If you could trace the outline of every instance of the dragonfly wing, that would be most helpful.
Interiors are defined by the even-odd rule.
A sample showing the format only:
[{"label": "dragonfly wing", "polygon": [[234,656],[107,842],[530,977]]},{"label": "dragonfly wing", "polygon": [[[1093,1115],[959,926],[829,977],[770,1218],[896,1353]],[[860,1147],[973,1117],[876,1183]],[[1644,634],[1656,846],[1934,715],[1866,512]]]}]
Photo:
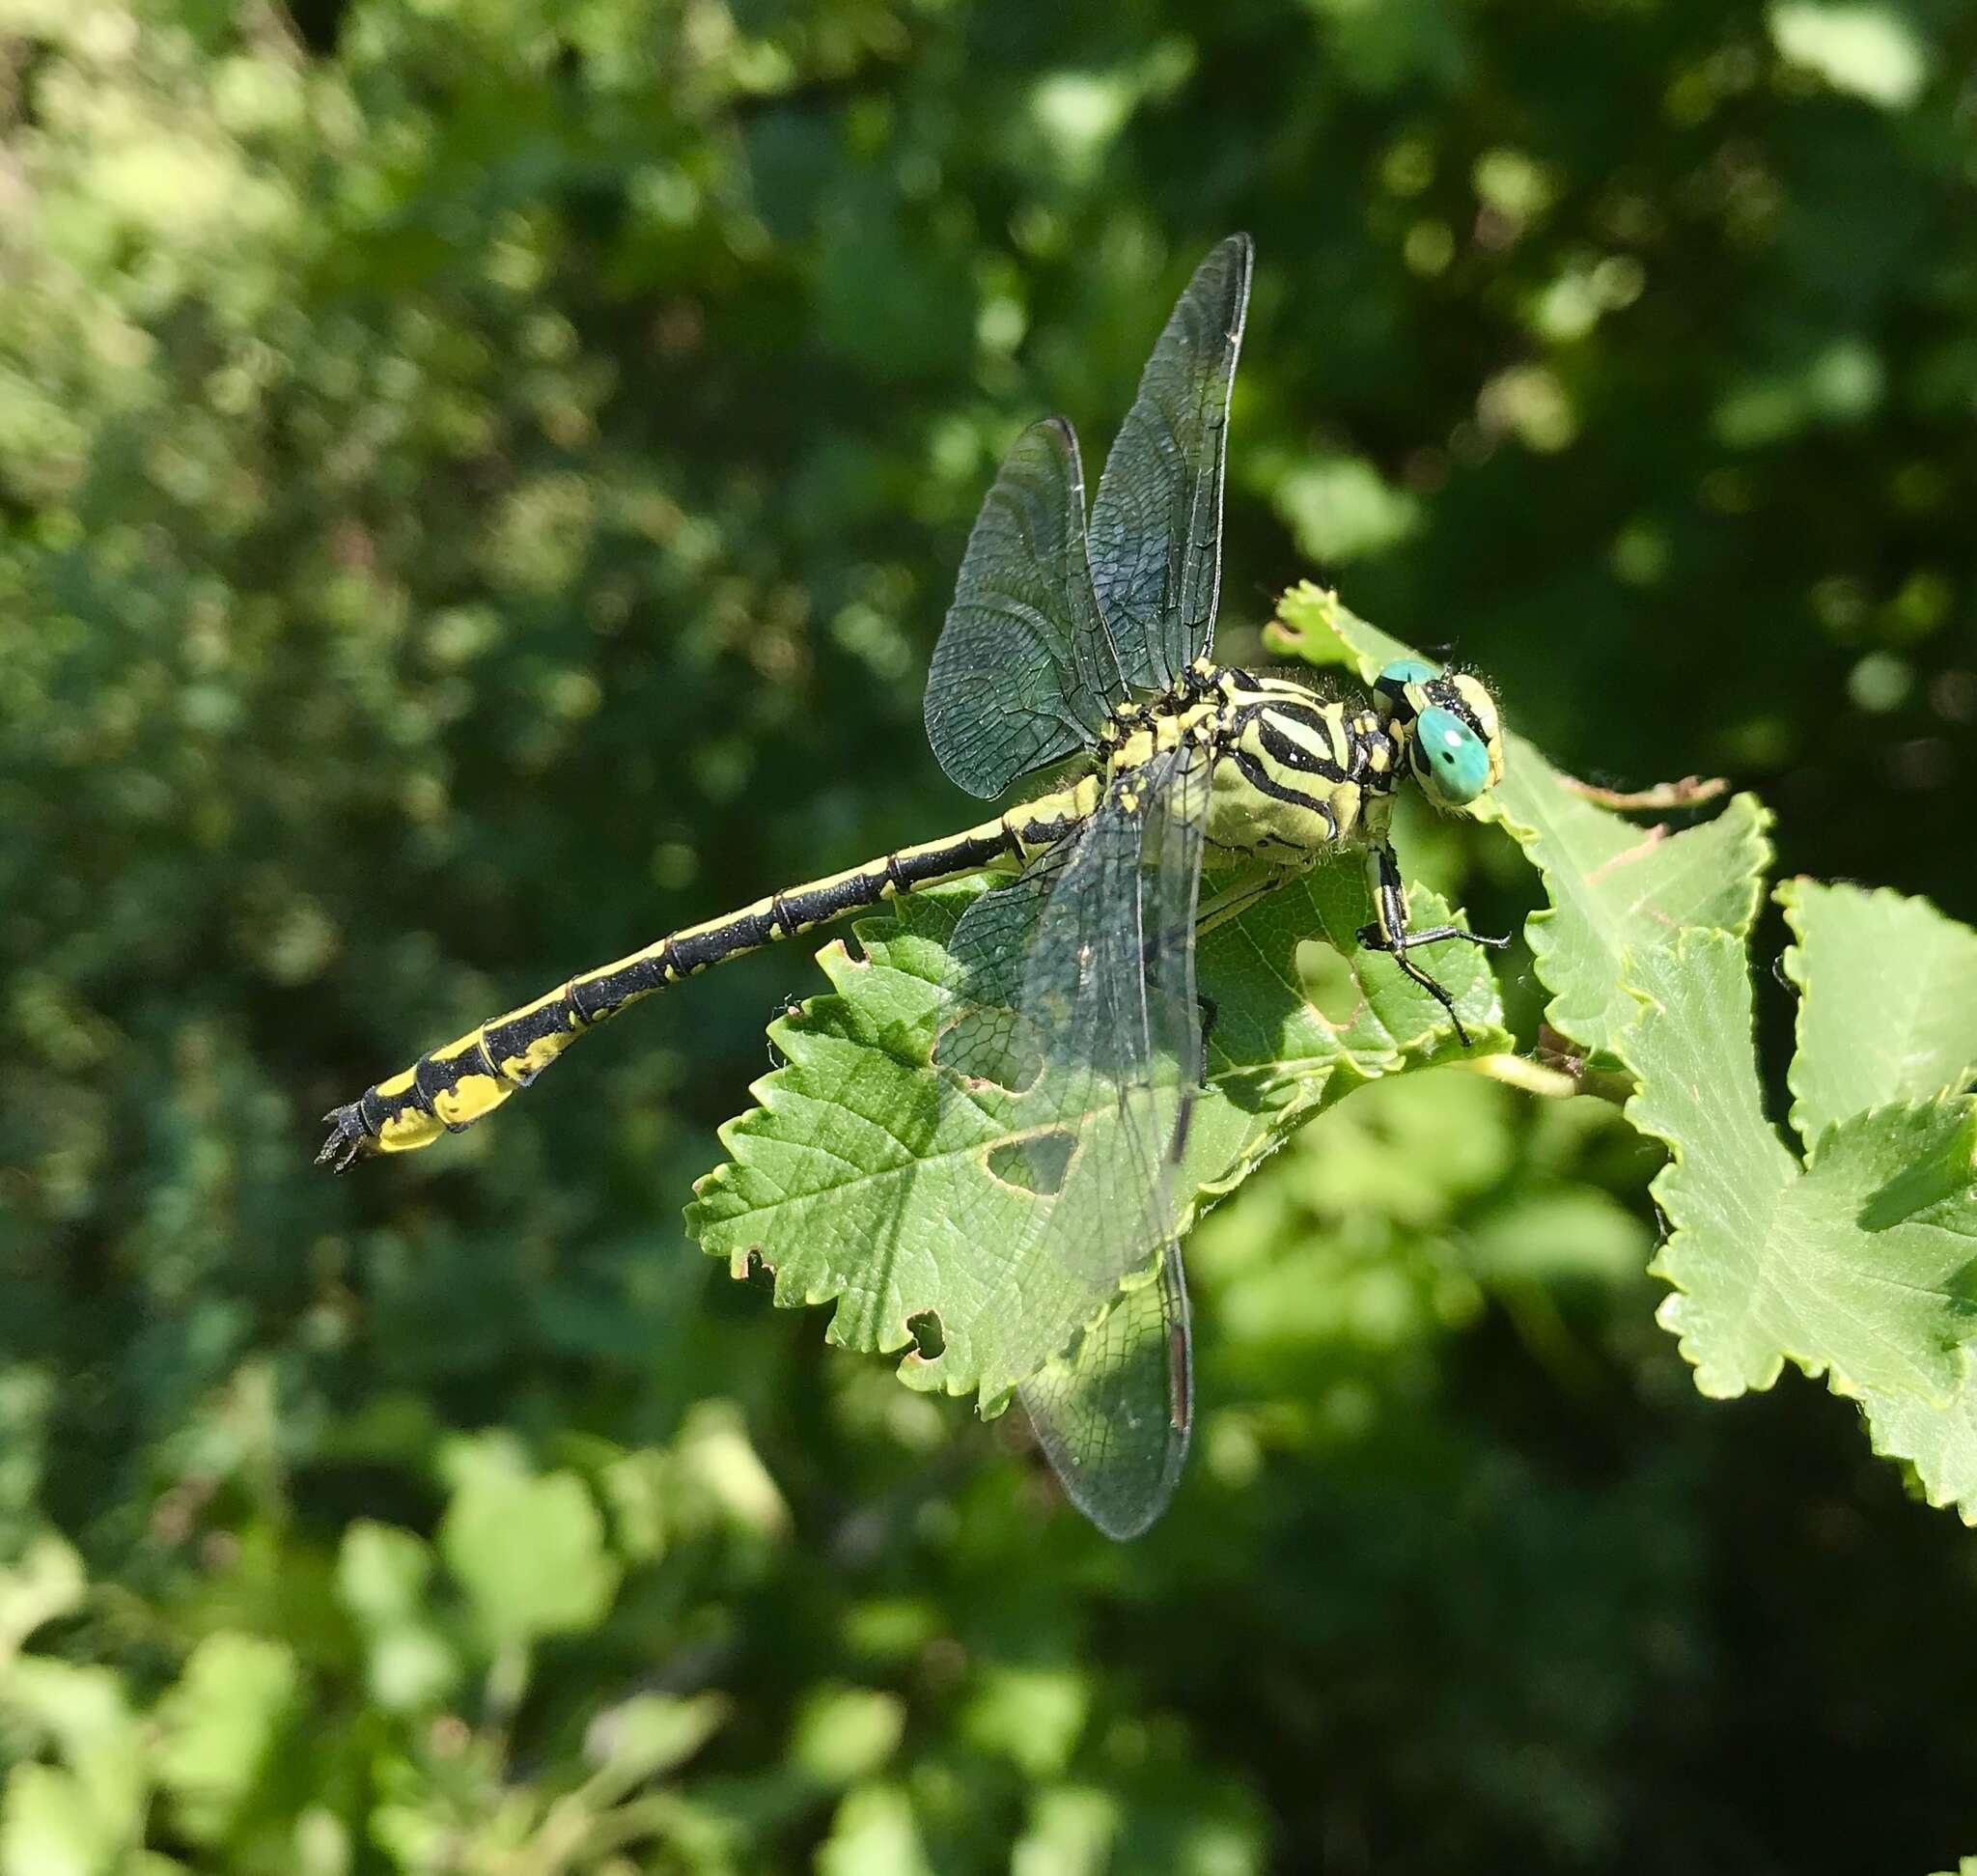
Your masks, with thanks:
[{"label": "dragonfly wing", "polygon": [[1012,447],[977,518],[932,664],[925,699],[925,725],[935,755],[954,782],[983,798],[998,796],[1018,776],[1089,744],[1127,688],[1094,595],[1087,550],[1084,483],[1074,433],[1067,422],[1053,418],[1029,427]]},{"label": "dragonfly wing", "polygon": [[1178,301],[1143,373],[1136,398],[1107,459],[1090,521],[1091,549],[1098,599],[1129,685],[1165,690],[1211,646],[1220,575],[1222,504],[1229,404],[1247,308],[1254,250],[1247,235],[1235,235],[1211,249]]},{"label": "dragonfly wing", "polygon": [[[1170,1495],[1186,1441],[1186,1310],[1175,1223],[1175,1173],[1201,1071],[1202,1038],[1194,977],[1194,932],[1212,763],[1208,751],[1192,743],[1114,775],[1095,814],[1033,863],[1014,884],[979,899],[958,928],[955,949],[976,997],[992,1004],[1013,992],[1024,1047],[1037,1057],[1024,1106],[1025,1185],[1038,1195],[1034,1226],[1016,1264],[1044,1274],[1074,1324],[1111,1314],[1023,1392],[1040,1409],[1039,1435],[1070,1496],[1105,1531],[1125,1536],[1146,1528]],[[1121,1294],[1128,1277],[1150,1275],[1157,1262],[1162,1274]]]},{"label": "dragonfly wing", "polygon": [[1179,1246],[1167,1243],[1156,1280],[1126,1291],[1101,1322],[1083,1335],[1075,1349],[1017,1388],[1037,1438],[1071,1500],[1106,1535],[1123,1542],[1142,1534],[1165,1509],[1179,1481],[1189,1444],[1192,1412],[1191,1355],[1188,1304]]}]

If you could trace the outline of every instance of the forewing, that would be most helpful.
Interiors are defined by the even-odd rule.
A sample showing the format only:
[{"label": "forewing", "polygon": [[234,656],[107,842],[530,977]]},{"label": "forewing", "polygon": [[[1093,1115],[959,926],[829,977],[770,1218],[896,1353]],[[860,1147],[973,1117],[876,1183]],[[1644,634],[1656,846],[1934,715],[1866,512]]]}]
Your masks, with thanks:
[{"label": "forewing", "polygon": [[1001,794],[1016,777],[1087,745],[1127,689],[1094,596],[1087,550],[1084,485],[1075,437],[1069,424],[1053,417],[1025,430],[1005,460],[975,524],[931,668],[924,704],[929,742],[954,782],[984,798]]},{"label": "forewing", "polygon": [[[1186,1314],[1175,1220],[1174,1176],[1200,1074],[1202,1042],[1193,968],[1194,928],[1211,770],[1207,751],[1192,743],[1114,777],[1094,816],[1035,862],[1015,884],[978,900],[957,931],[955,951],[975,991],[979,1028],[960,1068],[1021,1087],[1023,1165],[1010,1175],[1038,1195],[1031,1231],[1010,1259],[1015,1281],[1038,1272],[1062,1284],[1071,1324],[1090,1324],[1110,1304],[1110,1314],[1064,1358],[1023,1388],[1046,1452],[1072,1498],[1108,1534],[1131,1536],[1151,1523],[1171,1493],[1186,1442]],[[988,1010],[1013,990],[1015,1010],[999,1027]],[[1148,1274],[1157,1259],[1164,1274],[1121,1296],[1124,1279]]]},{"label": "forewing", "polygon": [[1091,556],[1100,607],[1112,635],[1126,678],[1133,686],[1165,690],[1211,644],[1218,597],[1222,506],[1229,403],[1247,308],[1252,264],[1251,239],[1240,234],[1225,238],[1207,257],[1181,296],[1144,370],[1136,398],[1107,460],[1090,520]]}]

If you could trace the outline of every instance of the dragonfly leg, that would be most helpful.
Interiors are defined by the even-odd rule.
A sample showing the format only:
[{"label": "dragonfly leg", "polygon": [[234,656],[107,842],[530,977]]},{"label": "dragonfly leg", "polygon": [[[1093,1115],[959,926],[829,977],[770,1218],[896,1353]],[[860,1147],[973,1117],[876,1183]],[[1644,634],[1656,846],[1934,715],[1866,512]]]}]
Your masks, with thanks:
[{"label": "dragonfly leg", "polygon": [[[1466,941],[1485,947],[1499,949],[1509,945],[1508,937],[1483,935],[1450,924],[1404,933],[1392,945],[1380,940],[1378,948],[1397,953],[1428,944],[1455,939]],[[1370,926],[1365,930],[1378,932],[1378,926]]]},{"label": "dragonfly leg", "polygon": [[1368,872],[1378,917],[1356,935],[1362,945],[1387,953],[1406,976],[1435,998],[1446,1012],[1462,1048],[1470,1048],[1470,1038],[1449,992],[1406,954],[1414,948],[1456,938],[1494,949],[1508,945],[1508,938],[1475,934],[1450,923],[1409,932],[1406,895],[1392,848],[1382,841],[1368,854]]},{"label": "dragonfly leg", "polygon": [[1295,876],[1295,869],[1268,869],[1247,879],[1206,901],[1198,908],[1196,921],[1197,934],[1204,934],[1239,915],[1289,879]]}]

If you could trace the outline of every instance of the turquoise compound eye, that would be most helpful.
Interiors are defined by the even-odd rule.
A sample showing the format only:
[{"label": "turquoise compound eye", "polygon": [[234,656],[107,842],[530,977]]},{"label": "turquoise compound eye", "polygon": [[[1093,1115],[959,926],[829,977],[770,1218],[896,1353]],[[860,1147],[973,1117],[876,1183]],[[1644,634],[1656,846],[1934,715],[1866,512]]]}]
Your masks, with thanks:
[{"label": "turquoise compound eye", "polygon": [[1489,786],[1490,766],[1488,748],[1483,741],[1459,715],[1446,709],[1435,707],[1423,712],[1414,728],[1418,751],[1417,769],[1435,795],[1452,807],[1474,801]]},{"label": "turquoise compound eye", "polygon": [[1410,684],[1426,683],[1436,675],[1434,668],[1420,658],[1408,658],[1394,661],[1381,669],[1376,682],[1378,687],[1400,689]]}]

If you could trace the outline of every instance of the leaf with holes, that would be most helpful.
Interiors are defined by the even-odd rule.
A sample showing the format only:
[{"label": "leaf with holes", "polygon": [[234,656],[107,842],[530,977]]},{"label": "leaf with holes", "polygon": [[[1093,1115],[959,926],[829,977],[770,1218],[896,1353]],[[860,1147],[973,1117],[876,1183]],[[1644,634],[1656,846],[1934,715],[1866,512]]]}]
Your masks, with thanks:
[{"label": "leaf with holes", "polygon": [[[722,1130],[731,1160],[697,1185],[687,1227],[739,1274],[756,1258],[773,1271],[778,1303],[836,1302],[828,1339],[850,1348],[905,1355],[901,1374],[916,1387],[979,1393],[991,1410],[1108,1308],[1119,1288],[1024,1259],[1038,1208],[1051,1202],[1049,1165],[1027,1104],[1050,1105],[1018,1069],[966,1083],[935,1059],[961,975],[948,948],[961,914],[981,887],[967,883],[902,901],[890,917],[860,920],[852,929],[862,956],[838,941],[818,954],[836,990],[771,1026],[785,1064],[753,1087],[759,1106]],[[1462,1053],[1440,1009],[1383,956],[1359,948],[1354,934],[1373,917],[1359,857],[1345,854],[1203,932],[1196,956],[1200,993],[1211,1011],[1205,1087],[1196,1099],[1175,1193],[1177,1227],[1232,1188],[1299,1124],[1353,1085]],[[1472,946],[1443,951],[1436,964],[1480,1049],[1503,1048],[1494,981]],[[1104,1113],[1076,1128],[1076,1152],[1119,1150]],[[1424,893],[1417,917],[1438,921],[1445,910]]]}]

